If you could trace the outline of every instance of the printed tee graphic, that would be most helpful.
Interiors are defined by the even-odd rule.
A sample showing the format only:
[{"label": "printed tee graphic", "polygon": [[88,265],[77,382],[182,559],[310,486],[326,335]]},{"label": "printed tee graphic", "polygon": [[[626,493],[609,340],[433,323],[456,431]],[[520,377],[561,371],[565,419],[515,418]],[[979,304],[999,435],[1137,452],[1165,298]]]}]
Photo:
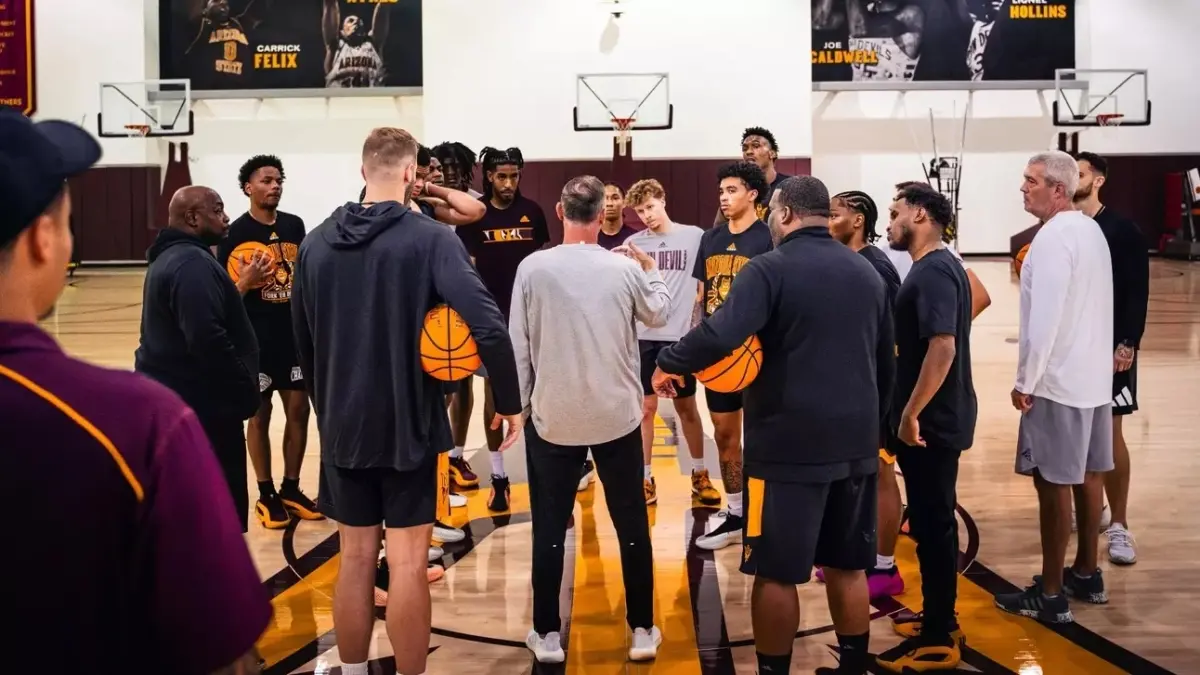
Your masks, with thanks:
[{"label": "printed tee graphic", "polygon": [[227,270],[235,281],[240,277],[238,273],[239,259],[248,264],[259,251],[266,251],[272,258],[275,263],[274,270],[256,291],[262,301],[269,303],[285,303],[290,301],[296,259],[298,252],[298,246],[292,243],[279,241],[278,236],[272,232],[270,244],[252,241],[245,242],[234,248],[227,264]]}]

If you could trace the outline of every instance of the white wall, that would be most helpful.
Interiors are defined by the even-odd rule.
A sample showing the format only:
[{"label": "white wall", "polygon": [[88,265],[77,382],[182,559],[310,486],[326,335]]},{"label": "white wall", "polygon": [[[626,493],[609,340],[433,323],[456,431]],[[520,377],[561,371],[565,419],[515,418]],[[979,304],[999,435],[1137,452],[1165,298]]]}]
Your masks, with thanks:
[{"label": "white wall", "polygon": [[[37,61],[38,108],[34,119],[63,119],[82,124],[94,133],[98,133],[95,120],[100,107],[99,84],[104,81],[114,82],[137,81],[157,77],[157,0],[37,0],[35,20]],[[103,164],[140,164],[156,160],[148,143],[140,140],[100,139],[104,151]]]},{"label": "white wall", "polygon": [[[934,150],[928,115],[933,111],[939,154],[960,154],[963,119],[968,99],[972,100],[963,159],[959,250],[965,253],[1006,253],[1010,236],[1036,222],[1022,208],[1018,188],[1026,160],[1035,153],[1055,146],[1057,129],[1053,126],[1050,108],[1055,92],[999,92],[858,92],[813,94],[813,173],[827,181],[831,190],[860,189],[871,193],[883,211],[896,182],[921,178],[922,157],[927,164]],[[1197,62],[1185,54],[1196,38],[1191,34],[1200,22],[1200,3],[1195,0],[1139,0],[1136,6],[1116,0],[1077,0],[1077,67],[1082,68],[1149,68],[1150,96],[1154,103],[1152,127],[1084,131],[1080,148],[1108,154],[1200,153],[1200,133],[1196,133],[1194,121],[1200,98],[1192,70],[1178,64]]]},{"label": "white wall", "polygon": [[642,158],[727,158],[745,126],[760,125],[772,129],[785,156],[807,156],[811,151],[809,45],[810,3],[806,0],[690,0],[638,0],[623,4],[619,41],[613,50],[601,50],[600,42],[609,16],[597,0],[522,0],[515,2],[468,0],[427,0],[424,4],[424,118],[430,141],[461,140],[473,148],[519,146],[528,159],[597,159],[611,157],[611,133],[574,132],[571,117],[576,98],[575,77],[578,73],[623,72],[668,72],[675,113],[674,130],[636,134],[637,155]]},{"label": "white wall", "polygon": [[420,97],[378,98],[232,100],[209,100],[196,102],[195,135],[187,139],[192,183],[214,188],[221,195],[232,218],[246,210],[248,204],[237,183],[238,169],[244,161],[255,154],[275,154],[281,158],[287,175],[280,209],[300,216],[310,230],[320,224],[337,205],[356,199],[363,184],[361,173],[361,145],[371,129],[380,126],[400,126],[422,138]]}]

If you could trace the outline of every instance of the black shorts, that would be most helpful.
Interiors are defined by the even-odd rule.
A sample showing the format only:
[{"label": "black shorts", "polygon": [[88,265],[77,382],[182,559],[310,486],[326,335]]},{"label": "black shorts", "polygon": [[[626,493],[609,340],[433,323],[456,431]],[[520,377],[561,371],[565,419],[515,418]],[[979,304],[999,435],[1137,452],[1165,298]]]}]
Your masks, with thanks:
[{"label": "black shorts", "polygon": [[730,393],[721,393],[705,388],[705,398],[707,407],[710,413],[732,413],[739,412],[743,409],[742,392]]},{"label": "black shorts", "polygon": [[[648,396],[656,394],[651,385],[652,376],[657,367],[656,361],[659,351],[675,343],[664,341],[639,340],[641,380],[644,395]],[[684,382],[682,386],[676,385],[677,398],[686,398],[695,396],[697,389],[695,377],[689,374],[684,376]]]},{"label": "black shorts", "polygon": [[796,483],[772,481],[748,477],[745,486],[746,508],[743,535],[742,573],[788,584],[801,584],[809,582],[814,565],[842,570],[867,570],[876,564],[877,473],[872,472],[824,483]]},{"label": "black shorts", "polygon": [[322,513],[334,521],[348,526],[365,527],[383,524],[388,528],[404,528],[432,524],[436,516],[438,487],[437,478],[437,455],[430,455],[425,464],[413,471],[401,472],[386,468],[344,469],[322,463],[320,472],[319,506]]},{"label": "black shorts", "polygon": [[264,397],[269,397],[273,391],[291,391],[304,390],[305,384],[295,347],[294,340],[289,327],[288,331],[281,329],[267,330],[255,328],[259,343],[259,388]]},{"label": "black shorts", "polygon": [[1131,414],[1138,410],[1137,395],[1137,362],[1136,357],[1129,371],[1113,373],[1113,389],[1112,412],[1113,416],[1122,416]]}]

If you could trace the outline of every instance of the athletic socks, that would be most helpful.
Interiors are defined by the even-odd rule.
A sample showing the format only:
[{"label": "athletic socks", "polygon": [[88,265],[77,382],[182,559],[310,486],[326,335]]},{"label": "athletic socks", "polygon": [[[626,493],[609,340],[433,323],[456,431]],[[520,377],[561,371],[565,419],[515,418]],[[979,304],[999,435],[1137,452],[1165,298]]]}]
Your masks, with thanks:
[{"label": "athletic socks", "polygon": [[454,459],[458,459],[462,457],[464,452],[464,446],[455,446],[450,452],[450,457]]},{"label": "athletic socks", "polygon": [[352,664],[343,664],[341,667],[341,671],[343,675],[368,675],[369,671],[367,662]]},{"label": "athletic socks", "polygon": [[649,481],[652,477],[652,469],[651,465],[647,464],[644,467],[644,480]]},{"label": "athletic socks", "polygon": [[790,673],[791,653],[784,655],[767,655],[760,652],[756,652],[758,667],[758,671],[760,675],[787,675]]},{"label": "athletic socks", "polygon": [[507,476],[504,465],[503,453],[499,452],[490,452],[491,473],[495,476]]},{"label": "athletic socks", "polygon": [[258,487],[260,495],[260,499],[266,500],[276,495],[276,490],[272,480],[268,480],[266,481],[258,481]]},{"label": "athletic socks", "polygon": [[703,458],[695,459],[697,458],[691,458],[692,472],[697,473],[701,471],[705,470],[705,463]]},{"label": "athletic socks", "polygon": [[299,478],[284,478],[282,481],[280,489],[280,493],[283,495],[295,494],[299,492]]},{"label": "athletic socks", "polygon": [[845,635],[837,634],[840,657],[840,665],[839,670],[849,673],[866,673],[871,658],[868,652],[869,632],[858,635]]},{"label": "athletic socks", "polygon": [[892,569],[895,565],[895,556],[885,556],[877,554],[876,569],[882,571]]},{"label": "athletic socks", "polygon": [[742,492],[738,492],[736,493],[730,493],[726,495],[727,505],[727,509],[729,513],[740,517],[743,515]]}]

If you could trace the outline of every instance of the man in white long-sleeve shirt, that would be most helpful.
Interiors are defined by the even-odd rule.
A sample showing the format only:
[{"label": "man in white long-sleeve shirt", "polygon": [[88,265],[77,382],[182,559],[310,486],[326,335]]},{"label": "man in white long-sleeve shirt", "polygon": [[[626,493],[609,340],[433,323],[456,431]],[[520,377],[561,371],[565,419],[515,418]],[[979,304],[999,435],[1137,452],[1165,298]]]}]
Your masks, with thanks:
[{"label": "man in white long-sleeve shirt", "polygon": [[[1023,265],[1020,283],[1020,327],[1018,372],[1011,396],[1014,407],[1022,412],[1018,441],[1016,472],[1033,476],[1040,504],[1043,561],[1042,572],[1024,592],[996,596],[996,605],[1005,611],[1052,623],[1068,623],[1074,620],[1065,596],[1097,604],[1108,602],[1097,560],[1104,473],[1113,470],[1112,426],[1111,417],[1113,298],[1111,259],[1106,239],[1096,222],[1073,206],[1079,178],[1078,164],[1069,154],[1055,151],[1033,156],[1025,170],[1023,188],[1025,210],[1045,222],[1033,241]],[[1078,503],[1078,550],[1073,566],[1063,569],[1069,536],[1072,490]]]},{"label": "man in white long-sleeve shirt", "polygon": [[559,597],[563,572],[565,532],[572,514],[580,468],[591,449],[620,545],[629,629],[633,632],[629,656],[634,661],[653,659],[663,636],[653,624],[653,563],[647,511],[644,503],[641,435],[642,401],[639,351],[635,320],[653,328],[666,325],[671,295],[652,258],[633,245],[609,252],[597,244],[604,198],[604,184],[593,176],[580,176],[566,183],[555,211],[564,225],[563,245],[528,255],[517,269],[510,311],[510,331],[517,360],[522,402],[528,415],[526,455],[533,528],[532,572],[534,624],[526,643],[540,663],[561,663],[565,658],[560,635]]}]

